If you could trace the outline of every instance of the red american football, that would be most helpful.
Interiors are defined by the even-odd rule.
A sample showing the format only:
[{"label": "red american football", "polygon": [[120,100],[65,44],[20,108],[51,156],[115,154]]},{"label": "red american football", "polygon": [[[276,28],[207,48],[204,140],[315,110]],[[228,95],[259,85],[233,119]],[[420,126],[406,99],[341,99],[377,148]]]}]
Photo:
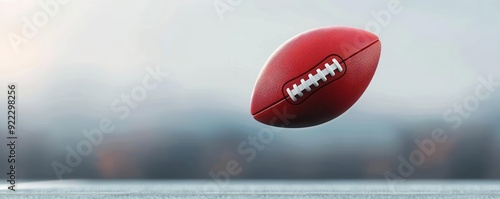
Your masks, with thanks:
[{"label": "red american football", "polygon": [[274,126],[295,128],[312,126],[324,123],[339,116],[350,108],[361,96],[368,86],[376,70],[381,51],[381,43],[376,35],[360,29],[345,27],[325,27],[308,31],[300,34],[287,41],[276,50],[267,61],[261,71],[254,87],[251,102],[251,113],[257,121]]}]

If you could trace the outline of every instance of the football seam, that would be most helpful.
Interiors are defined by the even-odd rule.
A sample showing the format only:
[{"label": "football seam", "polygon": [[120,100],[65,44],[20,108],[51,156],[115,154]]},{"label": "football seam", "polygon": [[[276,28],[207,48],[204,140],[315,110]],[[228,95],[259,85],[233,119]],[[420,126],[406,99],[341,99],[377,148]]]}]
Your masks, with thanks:
[{"label": "football seam", "polygon": [[[342,61],[340,64],[345,64],[345,60],[346,61],[358,54],[366,49],[380,41],[378,39],[373,42],[362,48],[358,51],[354,53]],[[263,112],[271,108],[277,104],[282,102],[283,101],[288,99],[290,97],[288,96],[283,98],[273,103],[259,111],[258,111],[254,114],[252,114],[254,117]],[[339,78],[330,82],[325,85],[326,86],[331,83],[341,78]],[[298,76],[293,79],[295,79],[300,76]],[[290,103],[290,104],[295,105],[295,104]],[[343,74],[347,73],[347,69],[346,72]],[[304,73],[303,74],[307,73],[307,71]],[[329,54],[327,57],[330,56]],[[280,89],[283,90],[283,89],[284,88]],[[289,80],[288,82],[290,82]],[[282,90],[281,92],[283,92]]]}]

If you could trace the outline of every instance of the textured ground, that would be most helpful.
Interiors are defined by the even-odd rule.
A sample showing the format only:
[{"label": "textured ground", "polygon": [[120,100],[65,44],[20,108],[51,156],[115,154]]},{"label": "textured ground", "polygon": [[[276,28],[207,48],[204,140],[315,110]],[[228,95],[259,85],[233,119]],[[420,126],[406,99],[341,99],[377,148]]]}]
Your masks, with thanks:
[{"label": "textured ground", "polygon": [[91,181],[66,180],[62,181],[51,181],[19,182],[18,189],[15,193],[5,190],[7,185],[3,183],[0,198],[40,198],[51,199],[74,198],[191,198],[240,198],[244,199],[275,198],[402,198],[500,198],[500,181],[413,181],[396,184],[392,186],[385,181],[232,181],[227,185],[217,185],[210,181]]}]

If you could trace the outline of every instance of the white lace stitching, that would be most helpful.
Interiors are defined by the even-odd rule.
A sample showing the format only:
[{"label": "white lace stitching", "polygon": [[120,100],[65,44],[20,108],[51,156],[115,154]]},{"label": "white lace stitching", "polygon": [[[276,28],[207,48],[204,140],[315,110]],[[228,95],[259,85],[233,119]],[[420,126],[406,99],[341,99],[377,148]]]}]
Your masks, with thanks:
[{"label": "white lace stitching", "polygon": [[307,80],[301,79],[301,83],[299,85],[293,84],[293,89],[287,88],[287,92],[290,97],[293,101],[297,101],[297,97],[294,96],[298,95],[299,97],[303,96],[303,91],[306,90],[307,92],[311,91],[311,90],[310,86],[314,85],[315,87],[319,86],[319,80],[323,80],[323,82],[327,82],[327,75],[331,75],[329,76],[333,77],[335,76],[335,71],[333,70],[339,69],[337,70],[341,72],[343,71],[342,67],[339,63],[334,57],[332,60],[333,64],[331,64],[325,63],[325,69],[322,70],[318,69],[316,70],[316,74],[314,75],[310,73]]}]

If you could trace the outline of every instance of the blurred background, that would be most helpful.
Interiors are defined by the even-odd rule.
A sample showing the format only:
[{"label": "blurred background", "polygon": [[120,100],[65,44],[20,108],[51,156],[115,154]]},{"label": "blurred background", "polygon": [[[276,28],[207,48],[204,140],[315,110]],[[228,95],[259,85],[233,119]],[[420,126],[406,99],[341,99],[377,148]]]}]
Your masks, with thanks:
[{"label": "blurred background", "polygon": [[[500,1],[490,0],[466,1],[411,1],[407,0],[351,1],[316,0],[312,1],[208,0],[162,1],[158,0],[130,1],[105,0],[99,1],[1,0],[0,5],[0,81],[2,86],[14,81],[18,86],[18,177],[25,179],[81,179],[212,179],[211,173],[227,172],[227,163],[236,161],[242,170],[230,179],[386,179],[388,172],[406,179],[485,179],[500,178],[500,68],[497,62],[500,30],[498,25]],[[350,26],[370,30],[379,36],[382,44],[382,54],[376,74],[366,92],[352,108],[337,119],[315,127],[295,129],[272,128],[256,122],[249,113],[252,88],[261,68],[271,53],[287,39],[306,30],[324,26]],[[91,143],[83,132],[98,128],[104,118],[111,119],[114,131],[103,133],[101,143],[92,144],[87,154],[78,153],[81,143]],[[121,100],[137,91],[147,76],[156,86],[130,105]],[[436,128],[448,139],[441,143],[433,142],[431,153],[426,154],[419,141],[432,139]],[[7,171],[7,145],[2,143],[0,169]],[[76,165],[68,164],[67,157],[73,149],[81,159]],[[249,143],[266,131],[270,137],[256,146]],[[151,70],[169,73],[158,80],[151,76]],[[406,177],[399,169],[409,165],[414,169]],[[6,96],[0,98],[1,110],[6,112]],[[61,169],[56,163],[67,166],[62,175],[57,174]],[[125,107],[129,112],[117,111],[117,107]],[[5,144],[7,134],[3,133],[0,139]],[[7,121],[6,114],[0,114],[1,121]],[[6,129],[6,122],[1,122],[0,129]]]}]

